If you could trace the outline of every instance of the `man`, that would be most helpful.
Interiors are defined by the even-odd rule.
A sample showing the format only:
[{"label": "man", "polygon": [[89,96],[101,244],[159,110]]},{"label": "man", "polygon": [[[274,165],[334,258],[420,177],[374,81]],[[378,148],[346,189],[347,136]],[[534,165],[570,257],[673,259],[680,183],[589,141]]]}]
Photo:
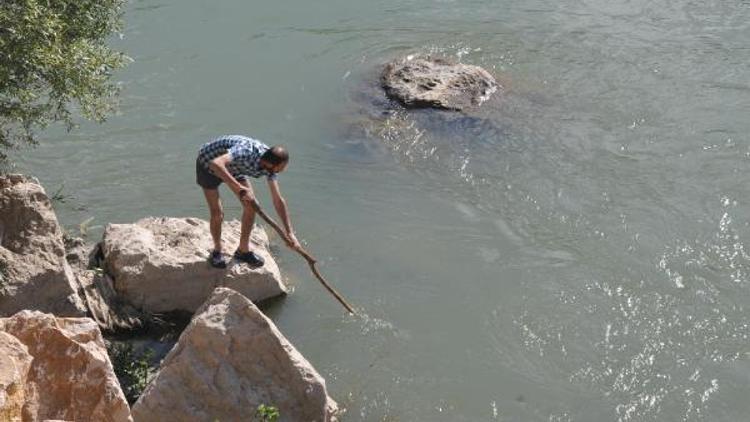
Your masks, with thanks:
[{"label": "man", "polygon": [[223,181],[239,199],[243,207],[239,248],[233,254],[234,259],[256,268],[264,264],[263,258],[249,249],[249,240],[255,217],[254,203],[256,198],[248,177],[258,178],[262,176],[266,177],[274,206],[285,228],[289,246],[295,250],[301,247],[295,236],[288,213],[286,202],[281,194],[277,178],[277,174],[285,170],[289,160],[288,152],[281,146],[269,147],[261,142],[248,137],[237,135],[231,135],[217,138],[203,145],[200,149],[196,163],[196,183],[202,187],[210,212],[210,229],[214,244],[214,248],[210,255],[210,262],[213,267],[225,268],[227,264],[223,254],[221,237],[223,213],[218,187]]}]

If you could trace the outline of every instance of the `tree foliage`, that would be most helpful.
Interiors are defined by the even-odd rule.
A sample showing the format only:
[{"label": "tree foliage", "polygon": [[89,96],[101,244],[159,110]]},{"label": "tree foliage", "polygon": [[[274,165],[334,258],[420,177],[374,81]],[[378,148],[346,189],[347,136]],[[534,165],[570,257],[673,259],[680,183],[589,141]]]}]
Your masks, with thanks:
[{"label": "tree foliage", "polygon": [[[44,128],[51,122],[63,122],[69,130],[74,127],[74,116],[78,113],[87,118],[101,122],[113,108],[118,89],[110,80],[113,72],[124,65],[128,57],[109,48],[106,42],[110,36],[120,30],[122,10],[125,0],[0,0],[0,147],[15,148],[23,144],[36,144],[35,131]],[[0,148],[0,159],[5,156]]]}]

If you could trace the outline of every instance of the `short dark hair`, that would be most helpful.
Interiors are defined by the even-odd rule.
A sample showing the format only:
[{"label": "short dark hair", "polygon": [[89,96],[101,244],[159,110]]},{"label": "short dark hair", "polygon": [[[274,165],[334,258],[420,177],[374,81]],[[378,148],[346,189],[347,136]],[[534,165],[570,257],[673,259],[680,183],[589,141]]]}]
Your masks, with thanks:
[{"label": "short dark hair", "polygon": [[273,165],[277,165],[283,163],[289,162],[289,155],[286,149],[283,146],[277,145],[273,146],[264,152],[264,153],[261,157],[261,159]]}]

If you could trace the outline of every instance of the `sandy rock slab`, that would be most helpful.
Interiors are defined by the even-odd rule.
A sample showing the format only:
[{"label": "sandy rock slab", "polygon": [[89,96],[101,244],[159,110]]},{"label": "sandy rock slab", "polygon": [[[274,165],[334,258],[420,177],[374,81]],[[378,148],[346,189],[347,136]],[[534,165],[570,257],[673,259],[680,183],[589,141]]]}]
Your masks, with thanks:
[{"label": "sandy rock slab", "polygon": [[335,420],[337,405],[327,394],[325,381],[310,364],[279,331],[273,323],[259,311],[255,305],[242,295],[228,288],[217,288],[207,302],[198,310],[174,347],[161,364],[160,372],[143,393],[133,407],[133,416],[137,422],[172,420],[195,421],[251,421],[259,404],[272,405],[279,409],[281,421],[294,421],[319,422]]},{"label": "sandy rock slab", "polygon": [[36,179],[16,174],[0,176],[0,316],[9,316],[23,309],[34,309],[55,314],[59,316],[84,316],[86,308],[77,291],[77,283],[70,267],[65,259],[66,252],[63,243],[62,232],[48,197],[42,187]]},{"label": "sandy rock slab", "polygon": [[[243,263],[230,263],[226,269],[212,268],[207,260],[213,245],[207,221],[195,218],[148,217],[133,224],[111,224],[106,227],[102,245],[106,270],[114,278],[114,287],[118,295],[142,310],[155,313],[179,310],[193,312],[209,297],[214,289],[219,286],[232,288],[255,302],[287,293],[288,289],[281,279],[278,267],[268,250],[268,238],[264,230],[256,225],[251,234],[251,248],[265,259],[265,266],[253,270]],[[234,220],[224,224],[222,237],[226,252],[232,253],[239,243],[240,223]]]},{"label": "sandy rock slab", "polygon": [[20,402],[20,420],[27,421],[56,420],[83,421],[132,421],[129,408],[112,367],[97,323],[88,318],[60,318],[36,311],[22,311],[9,318],[0,318],[0,347],[3,351],[0,369],[0,384],[5,391],[5,403],[0,408],[0,416],[6,411],[14,412],[9,421],[17,417]]},{"label": "sandy rock slab", "polygon": [[0,420],[5,421],[22,421],[22,413],[24,405],[26,401],[26,384],[29,370],[33,359],[28,350],[18,339],[7,333],[0,331]]},{"label": "sandy rock slab", "polygon": [[440,58],[407,56],[406,58],[395,60],[386,65],[381,77],[382,86],[389,97],[398,101],[407,107],[421,108],[426,107],[459,111],[479,106],[498,90],[498,85],[495,79],[489,72],[478,66],[463,64]]}]

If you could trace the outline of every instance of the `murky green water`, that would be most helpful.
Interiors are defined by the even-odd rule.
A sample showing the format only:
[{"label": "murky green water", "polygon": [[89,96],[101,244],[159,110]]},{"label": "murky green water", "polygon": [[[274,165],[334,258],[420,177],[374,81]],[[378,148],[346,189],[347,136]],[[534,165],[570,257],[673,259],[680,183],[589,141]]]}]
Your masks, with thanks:
[{"label": "murky green water", "polygon": [[[433,421],[738,421],[748,419],[750,387],[750,256],[744,245],[750,235],[750,207],[746,171],[750,163],[750,2],[746,1],[468,1],[297,1],[271,2],[131,1],[124,38],[115,42],[136,60],[120,76],[124,90],[121,113],[102,126],[85,125],[75,134],[52,133],[20,160],[19,169],[37,175],[51,192],[62,186],[72,198],[58,206],[62,222],[71,227],[92,216],[94,228],[107,222],[130,222],[147,215],[206,216],[202,195],[193,180],[193,162],[198,146],[217,134],[241,133],[290,147],[293,162],[280,181],[299,233],[322,262],[321,271],[368,316],[362,320],[344,317],[338,304],[311,277],[303,260],[281,251],[281,264],[296,292],[268,311],[284,332],[327,379],[330,392],[348,410],[345,421]],[[404,112],[374,123],[359,110],[368,107],[367,81],[389,57],[422,52],[440,53],[491,69],[505,86],[504,98],[484,111],[481,118],[443,126]],[[239,215],[239,206],[227,197],[228,215]]]}]

